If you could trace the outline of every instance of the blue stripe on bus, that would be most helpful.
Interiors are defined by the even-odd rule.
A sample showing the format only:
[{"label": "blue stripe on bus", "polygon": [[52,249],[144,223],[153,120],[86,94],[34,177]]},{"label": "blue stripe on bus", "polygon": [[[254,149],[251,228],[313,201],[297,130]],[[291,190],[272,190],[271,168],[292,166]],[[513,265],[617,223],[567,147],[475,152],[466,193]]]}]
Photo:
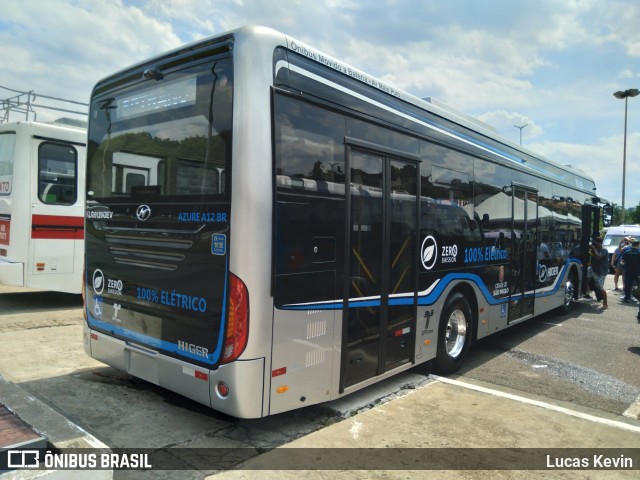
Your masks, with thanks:
[{"label": "blue stripe on bus", "polygon": [[92,316],[88,311],[87,313],[89,325],[106,331],[114,335],[120,336],[132,341],[141,343],[144,346],[148,346],[157,349],[177,354],[177,355],[199,361],[205,363],[215,364],[220,354],[220,347],[217,348],[213,360],[187,352],[183,350],[179,350],[177,344],[163,340],[147,335],[133,331],[124,328],[104,321],[98,320]]},{"label": "blue stripe on bus", "polygon": [[141,343],[142,345],[169,352],[201,362],[214,364],[217,360],[209,361],[209,359],[178,349],[177,344],[126,329],[122,327],[114,325],[110,323],[95,319],[91,314],[87,312],[88,320],[90,326],[99,328],[108,332],[113,335],[117,335],[125,338],[129,340]]},{"label": "blue stripe on bus", "polygon": [[[541,298],[557,294],[562,285],[560,279],[564,277],[566,271],[571,263],[582,264],[580,260],[572,258],[567,260],[558,275],[555,283],[552,289],[548,291],[543,291],[538,293],[520,294],[510,297],[509,296],[499,299],[495,298],[484,284],[481,278],[477,274],[461,273],[449,273],[443,277],[429,294],[418,297],[417,305],[430,305],[434,304],[451,282],[457,280],[464,280],[472,282],[478,287],[486,301],[492,305],[496,305],[503,304],[515,299],[521,299],[531,297]],[[286,305],[278,308],[284,310],[339,310],[343,308],[343,302],[335,300],[326,302],[309,304],[310,303]],[[348,308],[381,307],[381,301],[378,296],[377,298],[364,300],[352,299],[348,302]],[[389,306],[414,305],[414,296],[399,298],[389,298]]]}]

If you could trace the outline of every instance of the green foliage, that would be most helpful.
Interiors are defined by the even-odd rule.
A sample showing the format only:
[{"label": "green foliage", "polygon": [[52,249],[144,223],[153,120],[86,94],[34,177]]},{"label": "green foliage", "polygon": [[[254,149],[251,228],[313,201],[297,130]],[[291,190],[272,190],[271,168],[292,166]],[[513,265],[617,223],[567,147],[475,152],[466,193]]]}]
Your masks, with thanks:
[{"label": "green foliage", "polygon": [[633,210],[628,210],[625,215],[625,223],[632,224],[640,224],[640,201]]}]

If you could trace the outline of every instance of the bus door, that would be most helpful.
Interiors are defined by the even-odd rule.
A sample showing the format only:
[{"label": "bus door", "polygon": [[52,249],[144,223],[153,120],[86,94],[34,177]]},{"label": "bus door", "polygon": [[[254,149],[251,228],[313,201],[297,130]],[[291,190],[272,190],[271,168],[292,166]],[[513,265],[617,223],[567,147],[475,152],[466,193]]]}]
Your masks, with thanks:
[{"label": "bus door", "polygon": [[509,313],[508,319],[509,323],[533,315],[535,295],[535,280],[537,272],[537,229],[538,196],[537,192],[520,186],[514,186],[512,198],[513,207],[512,250],[511,260],[512,264],[511,271]]},{"label": "bus door", "polygon": [[583,269],[582,276],[583,280],[581,286],[581,292],[585,294],[588,293],[588,283],[586,280],[588,277],[588,268],[590,264],[589,249],[592,239],[599,236],[600,214],[600,209],[597,205],[586,203],[582,207],[582,229],[580,239],[580,257],[583,262]]},{"label": "bus door", "polygon": [[84,237],[83,196],[78,190],[79,164],[81,157],[84,153],[84,145],[76,142],[43,139],[35,135],[31,140],[32,161],[35,167],[35,175],[32,179],[31,218],[32,222],[27,285],[36,288],[52,288],[56,290],[80,293],[82,284],[81,274],[82,268],[82,241]]},{"label": "bus door", "polygon": [[346,247],[348,251],[345,267],[345,307],[343,313],[343,341],[340,391],[413,360],[415,334],[417,271],[417,221],[419,190],[417,163],[388,157],[384,155],[349,149],[347,189],[348,215]]}]

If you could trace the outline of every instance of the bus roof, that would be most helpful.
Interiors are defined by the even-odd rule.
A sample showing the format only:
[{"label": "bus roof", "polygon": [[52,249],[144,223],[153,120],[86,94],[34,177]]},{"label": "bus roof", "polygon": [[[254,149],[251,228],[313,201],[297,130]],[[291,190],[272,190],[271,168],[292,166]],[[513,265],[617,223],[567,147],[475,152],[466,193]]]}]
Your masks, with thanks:
[{"label": "bus roof", "polygon": [[[423,99],[395,87],[314,48],[303,42],[268,27],[258,26],[244,26],[201,40],[190,43],[152,58],[147,59],[102,79],[94,87],[94,93],[112,83],[127,77],[144,65],[151,63],[160,63],[164,59],[186,55],[209,45],[219,44],[226,41],[232,42],[234,38],[254,38],[263,45],[270,42],[274,48],[280,46],[310,59],[401,100],[477,133],[524,155],[593,183],[593,178],[580,169],[545,158],[499,135],[493,128],[466,114],[456,111],[437,101],[433,101],[430,97]],[[521,167],[528,168],[527,159],[523,158]],[[595,197],[595,190],[591,192]]]}]

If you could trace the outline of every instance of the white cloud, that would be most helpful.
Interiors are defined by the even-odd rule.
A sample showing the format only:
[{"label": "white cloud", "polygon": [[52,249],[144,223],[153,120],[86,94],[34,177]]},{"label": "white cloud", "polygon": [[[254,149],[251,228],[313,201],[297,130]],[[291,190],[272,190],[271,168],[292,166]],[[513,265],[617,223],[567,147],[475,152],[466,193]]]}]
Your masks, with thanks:
[{"label": "white cloud", "polygon": [[522,127],[522,134],[523,144],[526,144],[530,140],[543,135],[543,129],[531,119],[524,115],[515,112],[497,111],[491,111],[477,116],[480,120],[496,128],[499,134],[510,140],[518,145],[520,137],[520,130],[515,126]]},{"label": "white cloud", "polygon": [[[598,138],[594,143],[575,144],[559,142],[550,142],[530,143],[525,146],[531,150],[545,157],[563,164],[569,164],[586,172],[595,179],[598,195],[620,205],[622,197],[623,135]],[[637,180],[640,176],[640,155],[635,152],[640,152],[640,132],[628,135],[627,142],[626,182],[625,204],[627,208],[637,205],[640,201],[639,193],[636,186]]]},{"label": "white cloud", "polygon": [[640,23],[640,5],[636,2],[631,2],[623,0],[610,0],[606,2],[595,2],[592,7],[590,21],[591,31],[594,35],[595,41],[602,43],[605,42],[612,42],[621,45],[629,56],[634,57],[640,57],[640,29],[637,28]]},{"label": "white cloud", "polygon": [[[541,60],[525,61],[512,55],[518,48],[509,42],[498,42],[485,33],[473,32],[468,34],[468,41],[464,41],[462,32],[458,39],[446,49],[439,48],[444,44],[440,39],[450,37],[449,32],[440,32],[434,40],[409,43],[398,49],[394,49],[371,45],[365,41],[355,38],[350,39],[343,47],[345,60],[384,80],[420,97],[433,96],[459,109],[469,112],[498,105],[509,105],[513,108],[531,105],[531,82],[514,74],[519,72],[523,76],[530,74],[533,63],[542,64]],[[484,43],[487,47],[477,48],[470,46]],[[500,100],[501,104],[496,104],[496,99]]]},{"label": "white cloud", "polygon": [[170,24],[157,21],[147,16],[138,8],[124,6],[120,0],[108,2],[96,2],[89,0],[79,0],[72,3],[56,1],[4,0],[3,5],[3,28],[0,32],[0,56],[3,60],[3,67],[0,71],[0,85],[19,90],[34,90],[40,94],[66,98],[88,103],[90,92],[95,83],[104,76],[150,56],[175,47],[182,43],[174,33]]}]

